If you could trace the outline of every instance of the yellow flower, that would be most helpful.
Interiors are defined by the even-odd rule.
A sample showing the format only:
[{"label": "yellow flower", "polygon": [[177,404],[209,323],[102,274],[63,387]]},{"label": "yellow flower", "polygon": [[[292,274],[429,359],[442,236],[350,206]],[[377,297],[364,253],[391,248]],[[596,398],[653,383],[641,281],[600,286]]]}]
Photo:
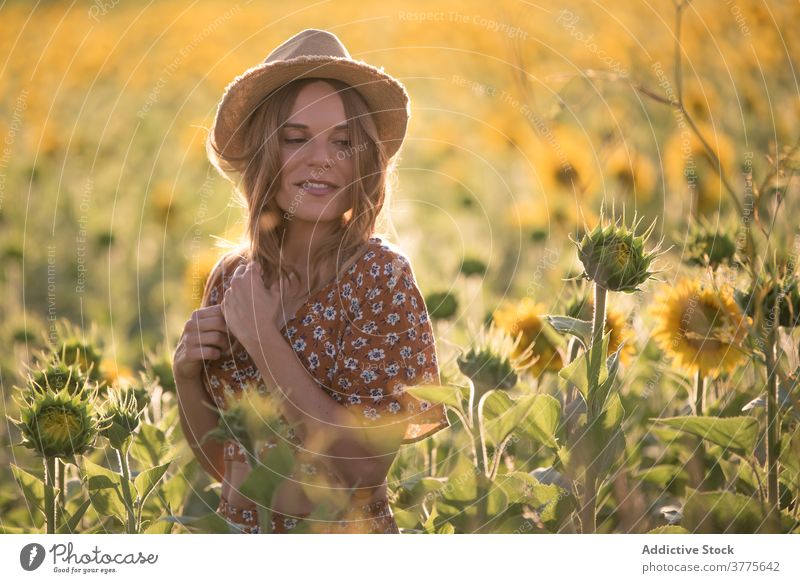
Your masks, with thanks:
[{"label": "yellow flower", "polygon": [[659,295],[650,311],[657,323],[653,335],[660,347],[673,358],[678,366],[693,373],[699,369],[704,376],[718,374],[724,371],[731,371],[745,359],[746,354],[740,347],[747,334],[749,319],[743,313],[735,301],[732,293],[726,287],[718,291],[693,280],[683,279],[677,285],[666,287]]},{"label": "yellow flower", "polygon": [[108,358],[104,358],[101,363],[102,378],[109,386],[114,384],[116,382],[125,382],[133,380],[133,373],[130,368],[124,365],[120,365],[116,359]]},{"label": "yellow flower", "polygon": [[579,131],[568,126],[556,126],[543,137],[536,154],[535,163],[537,172],[533,179],[541,186],[543,192],[549,196],[556,193],[572,193],[585,198],[590,197],[599,181],[599,172],[594,159],[594,147],[587,136]]},{"label": "yellow flower", "polygon": [[656,184],[656,173],[653,165],[646,156],[623,146],[618,146],[610,155],[606,163],[605,175],[615,181],[620,191],[628,197],[642,203],[651,198]]},{"label": "yellow flower", "polygon": [[532,350],[531,356],[527,363],[523,363],[523,369],[537,376],[548,370],[558,372],[564,364],[557,349],[558,339],[557,333],[540,317],[548,311],[543,304],[534,302],[531,298],[527,297],[515,303],[509,303],[495,310],[493,319],[499,327],[510,333],[513,338],[521,331],[523,336],[514,354],[515,358],[530,346]]}]

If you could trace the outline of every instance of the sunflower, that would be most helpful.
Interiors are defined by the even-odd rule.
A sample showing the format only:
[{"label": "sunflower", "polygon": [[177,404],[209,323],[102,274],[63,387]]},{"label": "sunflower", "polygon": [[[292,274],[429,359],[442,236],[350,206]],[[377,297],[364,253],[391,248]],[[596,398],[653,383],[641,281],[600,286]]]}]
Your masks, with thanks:
[{"label": "sunflower", "polygon": [[651,309],[651,314],[657,322],[653,335],[659,345],[666,353],[674,358],[677,365],[693,373],[699,370],[703,376],[714,375],[732,370],[745,359],[746,354],[740,347],[746,336],[750,321],[737,304],[732,293],[726,288],[715,290],[691,279],[682,279],[676,286],[664,288]]},{"label": "sunflower", "polygon": [[632,199],[642,202],[649,200],[652,196],[656,183],[656,173],[653,165],[645,155],[628,149],[622,145],[612,151],[605,164],[606,168],[605,174],[615,182],[622,193]]},{"label": "sunflower", "polygon": [[93,447],[97,435],[106,422],[95,407],[96,389],[92,389],[87,396],[83,391],[77,394],[71,394],[66,386],[57,392],[34,390],[30,387],[23,390],[19,398],[15,395],[15,399],[20,406],[21,415],[19,420],[11,419],[21,432],[22,440],[20,444],[33,450],[37,454],[43,457],[58,457],[67,458],[77,454],[84,454]]},{"label": "sunflower", "polygon": [[495,310],[492,317],[499,327],[505,330],[514,337],[521,331],[522,338],[513,356],[518,356],[530,346],[532,351],[531,357],[523,366],[524,370],[538,377],[545,371],[559,371],[563,366],[562,359],[557,349],[559,338],[556,332],[541,318],[547,311],[543,304],[534,302],[531,298],[526,297],[518,302],[506,304]]},{"label": "sunflower", "polygon": [[569,126],[555,126],[543,139],[537,150],[536,159],[537,183],[541,185],[543,192],[549,195],[557,192],[591,196],[598,183],[599,173],[594,158],[595,149],[586,135]]}]

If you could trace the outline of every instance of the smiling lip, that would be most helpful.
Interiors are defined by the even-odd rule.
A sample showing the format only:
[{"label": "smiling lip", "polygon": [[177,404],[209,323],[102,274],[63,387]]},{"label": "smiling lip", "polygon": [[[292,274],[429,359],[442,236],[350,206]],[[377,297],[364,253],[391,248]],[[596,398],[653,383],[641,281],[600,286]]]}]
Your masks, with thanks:
[{"label": "smiling lip", "polygon": [[[311,180],[307,181],[302,181],[294,184],[300,187],[303,191],[316,196],[324,196],[332,193],[336,191],[338,187],[335,185],[327,181],[320,181]],[[323,189],[315,185],[324,185]]]}]

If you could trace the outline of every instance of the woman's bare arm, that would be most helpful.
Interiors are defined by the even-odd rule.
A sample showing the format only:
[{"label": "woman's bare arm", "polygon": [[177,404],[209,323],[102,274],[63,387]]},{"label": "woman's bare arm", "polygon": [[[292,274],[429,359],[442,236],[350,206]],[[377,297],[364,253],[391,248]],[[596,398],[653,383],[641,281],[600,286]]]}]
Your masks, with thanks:
[{"label": "woman's bare arm", "polygon": [[[386,472],[394,459],[402,439],[397,427],[381,431],[368,431],[360,419],[345,407],[329,397],[318,383],[301,364],[292,349],[276,331],[261,338],[261,347],[257,350],[249,351],[265,383],[276,389],[282,397],[279,401],[284,416],[294,427],[306,450],[320,456],[319,461],[330,464],[347,486],[365,490],[362,494],[381,486],[385,480]],[[281,366],[269,365],[277,361]],[[265,356],[271,354],[269,362]]]},{"label": "woman's bare arm", "polygon": [[176,377],[175,381],[178,395],[180,420],[183,432],[195,456],[206,471],[217,480],[222,481],[224,476],[223,444],[215,440],[207,440],[203,445],[199,444],[204,435],[216,427],[218,423],[219,414],[205,405],[212,405],[203,386],[201,377],[181,379]]}]

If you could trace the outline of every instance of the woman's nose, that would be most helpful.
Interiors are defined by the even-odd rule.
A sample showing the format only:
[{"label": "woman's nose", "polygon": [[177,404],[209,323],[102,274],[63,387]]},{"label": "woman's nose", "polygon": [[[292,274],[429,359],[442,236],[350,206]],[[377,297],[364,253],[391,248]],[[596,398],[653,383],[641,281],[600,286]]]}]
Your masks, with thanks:
[{"label": "woman's nose", "polygon": [[319,136],[309,141],[307,151],[307,164],[310,166],[315,166],[320,167],[326,164],[330,158],[330,155],[328,141],[323,136]]}]

